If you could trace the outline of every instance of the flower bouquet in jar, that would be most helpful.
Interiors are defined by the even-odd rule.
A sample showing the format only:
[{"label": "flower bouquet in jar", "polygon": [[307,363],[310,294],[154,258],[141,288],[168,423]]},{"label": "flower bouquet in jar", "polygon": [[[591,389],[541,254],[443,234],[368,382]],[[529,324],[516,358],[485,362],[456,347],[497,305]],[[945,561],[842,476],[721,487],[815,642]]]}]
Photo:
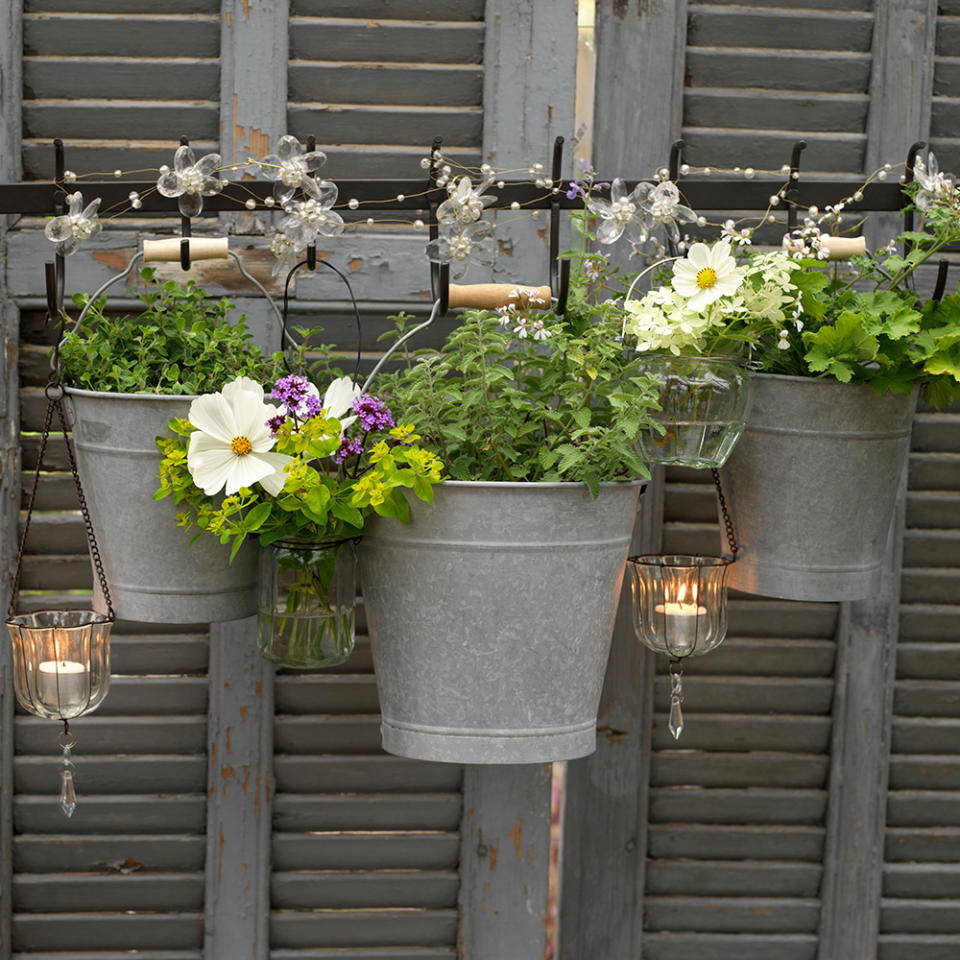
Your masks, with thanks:
[{"label": "flower bouquet in jar", "polygon": [[173,437],[156,440],[162,456],[158,500],[170,496],[181,508],[177,522],[202,534],[215,536],[235,554],[248,537],[256,537],[262,545],[258,637],[261,655],[274,662],[301,669],[330,666],[343,662],[353,649],[355,630],[355,542],[363,533],[365,518],[373,513],[409,522],[405,488],[430,503],[433,485],[442,479],[441,460],[419,447],[412,426],[396,423],[392,412],[380,398],[362,394],[348,377],[333,379],[323,395],[305,376],[289,375],[274,382],[267,402],[264,386],[249,378],[239,376],[220,391],[194,399],[187,418],[170,422]]}]

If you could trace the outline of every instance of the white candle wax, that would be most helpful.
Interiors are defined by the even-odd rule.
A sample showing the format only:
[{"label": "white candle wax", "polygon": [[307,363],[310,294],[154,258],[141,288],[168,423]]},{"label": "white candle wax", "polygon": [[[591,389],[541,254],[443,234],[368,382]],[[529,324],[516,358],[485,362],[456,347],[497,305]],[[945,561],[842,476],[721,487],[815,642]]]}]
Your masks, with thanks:
[{"label": "white candle wax", "polygon": [[38,669],[38,693],[41,701],[50,709],[68,715],[85,706],[89,693],[89,671],[83,663],[61,660],[40,662]]},{"label": "white candle wax", "polygon": [[[698,618],[707,614],[706,608],[695,603],[668,601],[662,604],[655,604],[654,611],[658,618],[654,625],[658,627],[662,625],[664,639],[668,652],[678,655],[685,655],[695,647],[698,637]],[[706,624],[700,624],[700,637],[704,635],[707,629]]]}]

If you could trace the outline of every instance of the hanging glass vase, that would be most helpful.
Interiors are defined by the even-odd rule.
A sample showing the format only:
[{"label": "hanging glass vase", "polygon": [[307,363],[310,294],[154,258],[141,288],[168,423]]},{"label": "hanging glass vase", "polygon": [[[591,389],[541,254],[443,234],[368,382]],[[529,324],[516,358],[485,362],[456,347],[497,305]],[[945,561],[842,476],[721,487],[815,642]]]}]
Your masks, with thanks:
[{"label": "hanging glass vase", "polygon": [[638,437],[640,451],[647,463],[703,468],[717,468],[725,463],[745,427],[750,405],[752,372],[732,357],[691,357],[666,354],[649,354],[642,359],[642,369],[657,378],[659,385],[657,389],[660,411],[651,415],[664,432],[644,431]]},{"label": "hanging glass vase", "polygon": [[356,552],[352,539],[278,541],[262,551],[258,624],[258,644],[261,655],[270,662],[296,669],[313,669],[335,666],[347,660],[355,646]]}]

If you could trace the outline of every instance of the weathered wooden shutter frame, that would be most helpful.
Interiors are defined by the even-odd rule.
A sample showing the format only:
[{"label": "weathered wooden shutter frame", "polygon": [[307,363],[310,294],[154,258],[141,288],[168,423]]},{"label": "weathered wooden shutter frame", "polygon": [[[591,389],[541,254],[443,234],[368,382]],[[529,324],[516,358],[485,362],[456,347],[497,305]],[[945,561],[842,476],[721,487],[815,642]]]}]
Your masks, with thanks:
[{"label": "weathered wooden shutter frame", "polygon": [[[0,388],[0,602],[5,610],[9,600],[10,576],[16,556],[20,490],[18,341],[19,327],[19,310],[9,299],[5,287],[0,293],[0,347],[2,351],[3,379]],[[13,776],[13,734],[14,700],[9,642],[4,637],[0,645],[0,957],[9,958],[11,951]],[[22,20],[20,3],[0,4],[0,179],[17,182],[21,177],[22,79]],[[0,223],[0,246],[5,251],[5,232],[13,218],[1,218]]]}]

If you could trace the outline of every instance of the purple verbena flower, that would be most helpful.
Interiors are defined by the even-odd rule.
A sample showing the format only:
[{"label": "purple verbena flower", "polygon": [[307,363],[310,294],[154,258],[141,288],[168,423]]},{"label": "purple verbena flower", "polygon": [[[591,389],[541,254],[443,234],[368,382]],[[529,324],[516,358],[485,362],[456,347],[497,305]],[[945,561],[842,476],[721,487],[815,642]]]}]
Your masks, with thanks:
[{"label": "purple verbena flower", "polygon": [[306,420],[320,415],[323,410],[323,404],[320,397],[311,393],[305,397],[301,404],[299,412],[302,419]]},{"label": "purple verbena flower", "polygon": [[299,375],[289,375],[278,380],[270,394],[271,398],[280,401],[289,412],[297,413],[300,405],[308,394],[310,385],[308,380],[304,377]]},{"label": "purple verbena flower", "polygon": [[353,404],[353,410],[357,414],[364,431],[380,430],[393,427],[394,423],[391,411],[381,399],[369,395],[365,395],[354,399]]},{"label": "purple verbena flower", "polygon": [[343,438],[339,448],[334,456],[335,462],[341,464],[350,459],[360,456],[363,452],[363,445],[361,441],[356,439],[351,440]]},{"label": "purple verbena flower", "polygon": [[276,437],[281,427],[286,421],[286,415],[281,413],[276,416],[269,418],[266,425],[269,430],[272,437]]}]

